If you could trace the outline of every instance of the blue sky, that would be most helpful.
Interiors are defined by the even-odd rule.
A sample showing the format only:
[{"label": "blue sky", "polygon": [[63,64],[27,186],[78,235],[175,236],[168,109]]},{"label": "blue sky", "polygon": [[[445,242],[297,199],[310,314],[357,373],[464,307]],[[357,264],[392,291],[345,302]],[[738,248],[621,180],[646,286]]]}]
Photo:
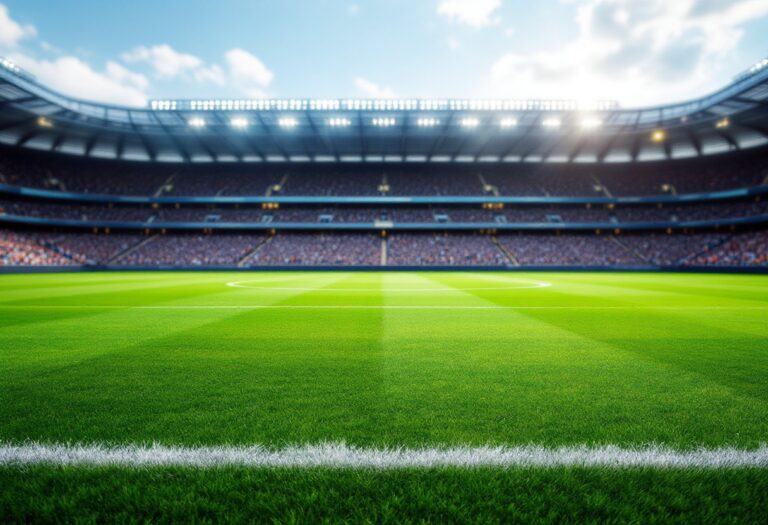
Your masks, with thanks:
[{"label": "blue sky", "polygon": [[0,0],[0,51],[53,88],[77,97],[138,106],[153,98],[203,98],[284,97],[329,98],[369,97],[480,98],[541,98],[618,99],[625,107],[683,100],[713,91],[768,53],[768,0],[372,0],[217,0],[112,1],[78,0]]}]

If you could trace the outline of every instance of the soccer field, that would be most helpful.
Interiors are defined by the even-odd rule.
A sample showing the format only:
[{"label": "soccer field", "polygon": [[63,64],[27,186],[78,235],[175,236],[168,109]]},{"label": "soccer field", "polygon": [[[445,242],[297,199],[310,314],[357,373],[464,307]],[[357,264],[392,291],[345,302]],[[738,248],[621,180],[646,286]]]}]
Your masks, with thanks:
[{"label": "soccer field", "polygon": [[[0,276],[0,510],[8,519],[96,518],[111,509],[134,509],[123,516],[157,520],[210,519],[221,506],[232,507],[233,516],[268,520],[290,509],[293,520],[393,520],[403,516],[434,521],[533,519],[623,519],[700,521],[733,518],[749,521],[763,520],[768,484],[768,276],[628,273],[269,272],[130,272]],[[158,445],[136,452],[135,445]]]}]

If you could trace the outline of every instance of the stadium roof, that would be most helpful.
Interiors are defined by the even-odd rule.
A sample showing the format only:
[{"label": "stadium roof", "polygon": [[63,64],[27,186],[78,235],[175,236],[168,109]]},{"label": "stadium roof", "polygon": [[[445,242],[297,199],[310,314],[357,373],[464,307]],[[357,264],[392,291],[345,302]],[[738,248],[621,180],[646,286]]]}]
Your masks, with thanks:
[{"label": "stadium roof", "polygon": [[97,158],[175,162],[481,162],[632,162],[694,157],[755,147],[768,143],[768,60],[760,62],[716,93],[684,103],[626,110],[607,100],[587,104],[564,100],[303,100],[291,99],[227,100],[154,100],[145,109],[105,105],[73,99],[50,90],[7,60],[0,59],[0,144]]}]

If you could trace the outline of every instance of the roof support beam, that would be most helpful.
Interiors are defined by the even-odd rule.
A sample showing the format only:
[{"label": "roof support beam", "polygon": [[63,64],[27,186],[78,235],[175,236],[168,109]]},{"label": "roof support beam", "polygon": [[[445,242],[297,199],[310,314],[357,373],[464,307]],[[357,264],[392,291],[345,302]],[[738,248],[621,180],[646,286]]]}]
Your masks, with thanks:
[{"label": "roof support beam", "polygon": [[[541,115],[537,114],[532,120],[524,129],[520,136],[514,141],[510,145],[500,156],[500,161],[503,161],[506,157],[510,155],[516,150],[518,146],[526,140],[534,129],[541,124]],[[523,157],[521,155],[521,160]]]},{"label": "roof support beam", "polygon": [[701,142],[694,132],[689,129],[687,133],[688,137],[692,144],[698,156],[702,156],[702,147]]},{"label": "roof support beam", "polygon": [[39,130],[35,128],[31,128],[26,132],[16,141],[15,146],[17,147],[21,147],[34,137],[39,134]]},{"label": "roof support beam", "polygon": [[284,148],[280,144],[272,132],[270,127],[266,123],[259,112],[255,112],[256,118],[264,130],[266,135],[271,141],[275,147],[286,160],[288,160],[289,156]]},{"label": "roof support beam", "polygon": [[739,148],[738,144],[732,136],[724,130],[720,129],[721,130],[717,130],[717,134],[727,142],[732,150],[738,150]]},{"label": "roof support beam", "polygon": [[144,134],[140,131],[138,127],[133,120],[131,112],[129,112],[129,123],[132,130],[134,134],[138,137],[151,161],[155,161],[157,157],[157,152],[155,148],[151,144]]}]

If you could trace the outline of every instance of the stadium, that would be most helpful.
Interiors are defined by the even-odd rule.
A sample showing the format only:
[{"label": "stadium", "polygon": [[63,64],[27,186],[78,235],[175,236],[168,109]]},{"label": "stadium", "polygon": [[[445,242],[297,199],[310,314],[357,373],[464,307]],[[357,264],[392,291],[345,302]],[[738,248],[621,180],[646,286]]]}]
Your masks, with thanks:
[{"label": "stadium", "polygon": [[167,98],[150,100],[145,107],[96,102],[64,94],[6,58],[0,60],[0,486],[0,522],[104,521],[385,522],[764,522],[768,482],[768,61],[763,59],[706,96],[671,104],[628,108],[613,100],[362,98]]}]

